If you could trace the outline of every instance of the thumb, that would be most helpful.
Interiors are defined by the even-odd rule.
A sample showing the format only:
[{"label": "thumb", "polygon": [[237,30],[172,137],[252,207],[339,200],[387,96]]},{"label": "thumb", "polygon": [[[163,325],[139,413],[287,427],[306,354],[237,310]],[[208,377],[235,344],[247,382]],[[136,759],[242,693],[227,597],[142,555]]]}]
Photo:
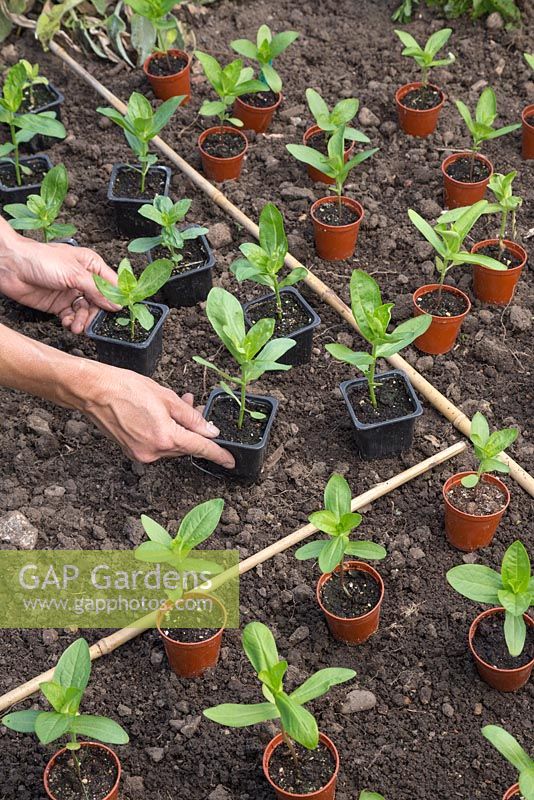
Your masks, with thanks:
[{"label": "thumb", "polygon": [[[177,397],[171,407],[171,415],[174,421],[193,432],[208,438],[214,438],[220,435],[220,431],[212,422],[208,422],[194,406]],[[191,395],[186,395],[188,401],[193,399]]]}]

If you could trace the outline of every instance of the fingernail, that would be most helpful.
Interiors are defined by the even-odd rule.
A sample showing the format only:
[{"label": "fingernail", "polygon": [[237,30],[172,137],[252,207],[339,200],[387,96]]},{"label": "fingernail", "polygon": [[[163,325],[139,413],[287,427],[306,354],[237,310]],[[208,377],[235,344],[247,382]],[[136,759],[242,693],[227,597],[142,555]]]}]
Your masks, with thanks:
[{"label": "fingernail", "polygon": [[223,465],[225,469],[234,469],[235,467],[235,461],[231,460],[233,461],[225,461]]},{"label": "fingernail", "polygon": [[220,430],[210,421],[208,422],[207,423],[207,430],[210,435],[217,436],[220,434]]}]

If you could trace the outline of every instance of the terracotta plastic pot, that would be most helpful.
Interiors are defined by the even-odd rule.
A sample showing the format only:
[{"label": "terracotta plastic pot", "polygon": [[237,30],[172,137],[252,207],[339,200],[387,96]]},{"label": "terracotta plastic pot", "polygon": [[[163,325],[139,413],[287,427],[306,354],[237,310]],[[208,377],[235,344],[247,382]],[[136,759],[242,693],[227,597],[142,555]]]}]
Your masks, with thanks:
[{"label": "terracotta plastic pot", "polygon": [[510,788],[505,794],[503,798],[503,800],[513,800],[513,798],[519,798],[520,796],[519,784],[515,784],[514,786],[510,787]]},{"label": "terracotta plastic pot", "polygon": [[[518,244],[509,240],[503,240],[504,247],[522,262],[517,266],[503,271],[496,270],[480,265],[473,265],[473,290],[476,297],[483,302],[499,305],[506,305],[512,300],[516,286],[528,257],[524,248]],[[477,243],[471,248],[471,253],[475,253],[488,246],[499,245],[499,239],[489,239]]]},{"label": "terracotta plastic pot", "polygon": [[[248,149],[248,139],[241,131],[236,128],[225,126],[217,126],[206,130],[200,136],[198,140],[198,146],[200,151],[203,169],[206,174],[209,178],[218,182],[222,182],[226,180],[235,180],[239,178],[242,168],[245,156]],[[244,148],[238,155],[228,158],[221,158],[213,156],[206,152],[203,148],[203,143],[209,135],[220,132],[229,133],[240,136],[243,141]]]},{"label": "terracotta plastic pot", "polygon": [[[84,742],[79,743],[81,747],[85,747],[96,748],[105,751],[114,763],[117,771],[117,775],[115,783],[110,792],[99,800],[117,800],[118,796],[118,792],[121,774],[121,764],[119,759],[115,752],[103,744],[92,742]],[[63,748],[55,753],[46,766],[44,772],[43,778],[45,791],[50,800],[57,800],[57,796],[52,793],[49,784],[49,777],[51,772],[55,765],[58,758],[67,752],[67,748]]]},{"label": "terracotta plastic pot", "polygon": [[[324,605],[322,601],[322,589],[325,583],[332,578],[333,573],[323,574],[317,583],[316,594],[317,601],[326,618],[330,631],[335,638],[348,644],[359,644],[365,642],[378,628],[381,608],[385,590],[384,583],[379,573],[371,566],[364,562],[354,561],[345,561],[344,566],[344,571],[356,570],[366,572],[376,581],[380,589],[380,597],[375,607],[365,614],[358,617],[350,618],[339,617],[330,612]],[[339,572],[339,567],[334,571]]]},{"label": "terracotta plastic pot", "polygon": [[[158,631],[162,639],[171,669],[179,676],[188,678],[200,676],[207,670],[216,666],[219,658],[224,629],[224,625],[210,638],[200,642],[187,643],[178,641],[166,635],[163,631],[161,626],[164,618],[164,614],[161,610],[157,616],[156,622]],[[226,620],[226,612],[223,606],[216,597],[209,598],[220,606]],[[188,597],[195,596],[189,592]]]},{"label": "terracotta plastic pot", "polygon": [[[307,165],[307,169],[308,175],[313,182],[319,182],[329,185],[333,185],[336,181],[317,169],[310,165]],[[314,135],[320,132],[324,134],[322,130],[318,125],[314,125],[306,130],[303,136],[303,144],[309,146],[310,146],[309,141]],[[346,163],[352,156],[355,148],[355,143],[350,141],[350,146],[344,150],[344,159]]]},{"label": "terracotta plastic pot", "polygon": [[429,84],[428,87],[435,90],[441,94],[441,102],[436,106],[430,109],[422,110],[413,109],[403,105],[402,100],[410,91],[421,88],[425,85],[420,82],[413,82],[400,87],[397,91],[395,95],[399,124],[402,130],[409,135],[420,137],[426,137],[433,133],[436,127],[439,115],[443,107],[446,97],[439,87]]},{"label": "terracotta plastic pot", "polygon": [[456,508],[447,497],[452,488],[458,485],[464,477],[475,474],[471,471],[466,471],[452,476],[446,481],[442,489],[445,505],[445,530],[447,539],[451,545],[465,552],[471,552],[487,546],[491,543],[498,525],[510,502],[510,492],[504,483],[498,478],[489,474],[484,474],[481,479],[484,483],[490,483],[498,487],[503,496],[502,508],[493,514],[483,515],[475,515],[464,512]]},{"label": "terracotta plastic pot", "polygon": [[[480,622],[485,618],[499,613],[503,613],[505,609],[501,607],[495,607],[482,612],[473,622],[470,627],[468,640],[470,649],[476,664],[480,677],[493,688],[503,692],[511,692],[522,688],[529,680],[534,667],[534,659],[522,667],[511,669],[500,669],[484,661],[477,653],[473,645],[475,633]],[[534,621],[528,614],[524,614],[524,620],[528,626],[534,626]]]},{"label": "terracotta plastic pot", "polygon": [[269,773],[269,766],[272,755],[278,746],[286,746],[284,742],[281,734],[279,734],[272,739],[265,749],[263,757],[263,770],[266,778],[274,790],[277,798],[280,800],[334,800],[337,780],[339,771],[340,761],[338,752],[333,742],[325,734],[319,733],[319,741],[329,749],[335,761],[335,767],[333,775],[327,784],[319,790],[305,794],[297,794],[286,791],[276,785]]},{"label": "terracotta plastic pot", "polygon": [[242,121],[245,129],[252,130],[258,133],[263,133],[268,129],[274,114],[284,98],[280,92],[277,102],[271,106],[267,107],[256,107],[247,103],[240,98],[236,98],[233,109],[233,115]]},{"label": "terracotta plastic pot", "polygon": [[355,221],[349,224],[340,226],[331,225],[321,222],[316,216],[317,209],[323,205],[337,203],[338,197],[326,197],[318,200],[313,204],[310,210],[314,231],[316,250],[320,258],[329,261],[343,260],[351,257],[355,251],[360,225],[364,216],[364,210],[360,203],[348,197],[340,197],[343,205],[351,208],[357,213],[358,217]]},{"label": "terracotta plastic pot", "polygon": [[462,152],[450,155],[442,162],[441,169],[443,174],[445,202],[446,207],[452,209],[465,206],[472,205],[484,198],[489,181],[494,171],[492,163],[484,156],[480,154],[475,154],[475,159],[483,163],[489,168],[490,172],[487,178],[477,182],[469,183],[458,181],[447,174],[447,167],[458,159],[471,156],[471,152]]},{"label": "terracotta plastic pot", "polygon": [[[415,346],[422,352],[435,355],[449,352],[454,346],[464,318],[470,311],[471,303],[467,295],[459,289],[449,286],[443,286],[443,292],[454,294],[463,298],[467,304],[466,310],[460,315],[449,317],[432,316],[432,321],[427,331],[415,340]],[[418,299],[428,293],[439,289],[439,284],[431,284],[420,287],[413,295],[413,303],[416,316],[424,313],[417,304]]]},{"label": "terracotta plastic pot", "polygon": [[185,98],[180,105],[184,105],[189,102],[191,93],[190,72],[191,56],[184,51],[178,50],[169,50],[169,54],[174,57],[183,58],[187,60],[186,66],[179,72],[171,75],[159,76],[150,74],[149,70],[149,66],[153,59],[162,55],[159,53],[154,53],[149,56],[144,63],[143,67],[143,71],[150,83],[153,91],[158,99],[165,100],[176,96],[185,95]]},{"label": "terracotta plastic pot", "polygon": [[522,113],[522,158],[525,160],[534,159],[534,124],[531,122],[527,122],[527,118],[534,117],[534,104],[525,107]]}]

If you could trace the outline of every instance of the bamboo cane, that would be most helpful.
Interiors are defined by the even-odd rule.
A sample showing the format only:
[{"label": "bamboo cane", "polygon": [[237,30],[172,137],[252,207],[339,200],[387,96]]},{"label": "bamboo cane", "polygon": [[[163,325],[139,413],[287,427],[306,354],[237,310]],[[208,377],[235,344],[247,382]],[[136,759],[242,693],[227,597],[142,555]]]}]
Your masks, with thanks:
[{"label": "bamboo cane", "polygon": [[[154,137],[153,144],[190,179],[192,183],[204,192],[220,207],[241,226],[257,239],[259,238],[259,228],[249,217],[230,201],[224,194],[193,168],[159,137]],[[409,377],[415,389],[464,435],[469,436],[471,425],[469,418],[397,353],[386,360],[395,368],[402,369]],[[59,45],[52,40],[50,49],[67,64],[98,93],[119,111],[124,114],[127,106],[98,81],[94,78]],[[322,281],[309,271],[304,281],[321,299],[332,307],[351,327],[360,332],[349,307]],[[507,454],[503,453],[500,458],[508,465],[512,478],[530,495],[534,497],[534,478]],[[288,254],[285,261],[286,265],[292,269],[303,266],[296,258]]]},{"label": "bamboo cane", "polygon": [[[378,484],[353,499],[351,505],[352,512],[363,508],[415,478],[465,451],[467,447],[466,442],[458,442],[392,477]],[[155,627],[156,612],[153,612],[136,621],[135,626],[123,628],[98,641],[90,647],[90,656],[93,661],[111,653],[122,645],[132,640],[148,629]],[[239,575],[244,574],[317,532],[317,527],[308,524],[240,562],[237,571]],[[39,690],[39,684],[52,679],[54,670],[53,668],[16,687],[0,697],[0,712],[27,698]],[[236,575],[236,568],[232,567],[213,580],[210,589],[215,588]]]}]

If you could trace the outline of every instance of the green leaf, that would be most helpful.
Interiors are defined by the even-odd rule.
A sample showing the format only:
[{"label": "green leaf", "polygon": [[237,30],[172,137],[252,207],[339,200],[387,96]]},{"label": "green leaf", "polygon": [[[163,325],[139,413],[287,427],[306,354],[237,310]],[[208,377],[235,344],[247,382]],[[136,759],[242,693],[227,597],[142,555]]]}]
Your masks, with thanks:
[{"label": "green leaf", "polygon": [[152,329],[155,323],[155,319],[148,306],[142,303],[135,303],[129,307],[130,313],[139,323],[144,330],[148,331]]},{"label": "green leaf", "polygon": [[259,237],[260,245],[266,252],[270,254],[274,262],[282,264],[289,248],[284,228],[284,220],[282,215],[278,208],[272,203],[268,203],[263,208],[259,220],[259,226],[260,232]]},{"label": "green leaf", "polygon": [[526,549],[521,541],[517,540],[509,546],[504,555],[501,567],[501,576],[504,587],[509,588],[516,593],[526,592],[528,590],[531,574],[531,566],[529,557]]},{"label": "green leaf", "polygon": [[224,506],[224,500],[219,498],[207,501],[198,505],[189,511],[182,520],[178,533],[178,535],[183,544],[190,550],[196,547],[210,536],[219,524]]},{"label": "green leaf", "polygon": [[498,604],[498,591],[503,588],[501,577],[496,571],[484,565],[472,564],[463,564],[452,568],[447,573],[447,580],[454,590],[471,600],[481,603],[494,605]]},{"label": "green leaf", "polygon": [[104,279],[97,275],[93,275],[93,279],[96,286],[100,293],[110,301],[123,308],[127,303],[128,299],[121,290]]},{"label": "green leaf", "polygon": [[351,669],[337,668],[326,668],[320,670],[309,678],[298,688],[290,694],[291,700],[300,705],[304,705],[313,700],[326,694],[332,687],[346,682],[351,680],[356,676],[356,672]]},{"label": "green leaf", "polygon": [[352,494],[347,480],[340,473],[334,473],[327,482],[324,492],[324,501],[325,509],[333,514],[339,521],[342,516],[351,512],[351,508]]},{"label": "green leaf", "polygon": [[281,721],[284,728],[289,737],[308,749],[316,749],[319,739],[319,734],[316,721],[312,714],[285,694],[279,694],[275,699],[277,707],[280,713]]},{"label": "green leaf", "polygon": [[433,59],[437,54],[445,45],[449,39],[452,33],[452,28],[445,28],[435,32],[429,38],[425,46],[425,51],[431,55]]},{"label": "green leaf", "polygon": [[488,441],[490,434],[489,425],[486,418],[482,413],[477,411],[473,416],[471,423],[470,436],[471,441],[475,444],[482,446]]},{"label": "green leaf", "polygon": [[81,638],[72,643],[63,653],[58,662],[54,671],[53,680],[64,688],[75,687],[83,692],[87,686],[91,672],[91,661],[89,647],[86,640]]},{"label": "green leaf", "polygon": [[72,721],[71,717],[65,714],[61,714],[56,712],[42,712],[37,717],[35,721],[35,732],[41,744],[48,744],[56,740],[65,734],[69,729]]},{"label": "green leaf", "polygon": [[479,476],[475,473],[476,474],[467,475],[461,479],[461,485],[467,488],[474,488],[479,482]]},{"label": "green leaf", "polygon": [[267,63],[262,65],[262,74],[269,87],[274,93],[279,94],[282,90],[282,82],[281,78],[278,73],[271,64]]},{"label": "green leaf", "polygon": [[515,616],[522,616],[530,607],[532,599],[530,592],[526,591],[518,593],[510,589],[501,589],[498,593],[499,603],[504,607],[506,611]]},{"label": "green leaf", "polygon": [[171,549],[163,544],[151,541],[141,543],[136,549],[134,553],[136,559],[148,563],[163,563],[167,562],[172,553]]},{"label": "green leaf", "polygon": [[359,800],[385,800],[383,796],[380,794],[366,790],[362,790],[359,796]]},{"label": "green leaf", "polygon": [[169,259],[157,259],[149,264],[140,275],[135,288],[135,301],[138,302],[154,295],[169,279],[172,273],[173,265]]},{"label": "green leaf", "polygon": [[236,39],[230,43],[230,47],[236,52],[241,55],[247,58],[255,60],[257,57],[257,48],[255,44],[249,40],[245,39]]},{"label": "green leaf", "polygon": [[520,656],[523,650],[526,638],[526,624],[522,615],[518,616],[507,611],[505,612],[504,632],[506,643],[510,654],[514,657]]},{"label": "green leaf", "polygon": [[39,684],[39,688],[45,697],[56,712],[60,713],[63,711],[63,707],[67,690],[59,684],[53,681],[49,681]]},{"label": "green leaf", "polygon": [[319,93],[315,90],[311,88],[306,88],[306,98],[311,112],[317,123],[320,125],[320,120],[328,120],[330,116],[329,108]]},{"label": "green leaf", "polygon": [[224,726],[237,728],[244,727],[266,721],[276,719],[280,716],[276,707],[270,702],[254,704],[247,705],[243,704],[222,704],[205,710],[203,713],[208,719]]},{"label": "green leaf", "polygon": [[484,448],[487,455],[491,458],[497,456],[509,447],[517,438],[519,433],[517,428],[507,428],[499,431],[495,431],[488,439]]},{"label": "green leaf", "polygon": [[173,539],[169,533],[160,525],[155,521],[146,515],[142,514],[141,517],[141,522],[145,532],[151,541],[166,546],[171,546]]},{"label": "green leaf", "polygon": [[295,553],[295,559],[300,560],[317,559],[319,556],[322,550],[327,544],[327,540],[317,540],[308,543],[300,547]]},{"label": "green leaf", "polygon": [[330,540],[322,550],[319,556],[318,563],[322,573],[331,573],[342,561],[345,549],[346,539],[342,536],[335,536]]},{"label": "green leaf", "polygon": [[520,772],[528,769],[532,767],[532,761],[525,751],[513,736],[501,727],[494,725],[486,725],[482,730],[482,734],[498,751],[502,756]]},{"label": "green leaf", "polygon": [[444,258],[446,254],[446,250],[442,241],[438,235],[434,230],[418,213],[409,208],[408,215],[411,221],[414,225],[435,250],[440,255]]},{"label": "green leaf", "polygon": [[530,768],[521,772],[519,776],[519,782],[520,794],[527,800],[534,800],[534,761]]},{"label": "green leaf", "polygon": [[241,364],[243,353],[243,341],[246,336],[243,310],[238,300],[227,291],[219,287],[214,287],[209,291],[207,302],[206,313],[215,332],[234,358]]},{"label": "green leaf", "polygon": [[330,535],[334,535],[337,533],[338,519],[331,511],[325,510],[320,510],[322,511],[314,512],[309,515],[308,519],[310,523],[320,530]]},{"label": "green leaf", "polygon": [[13,712],[0,719],[0,723],[9,729],[21,733],[35,733],[35,725],[37,717],[43,712],[31,710],[24,710],[26,711]]},{"label": "green leaf", "polygon": [[341,516],[339,523],[339,527],[343,533],[350,533],[354,529],[358,527],[361,523],[363,518],[359,513],[355,512],[349,512]]},{"label": "green leaf", "polygon": [[50,169],[45,176],[41,185],[41,196],[49,211],[50,211],[54,220],[58,215],[68,190],[68,177],[66,167],[62,164],[58,164]]},{"label": "green leaf", "polygon": [[287,144],[286,149],[300,162],[310,165],[316,169],[330,177],[334,177],[333,171],[329,163],[328,158],[313,148],[303,145],[291,144]]},{"label": "green leaf", "polygon": [[325,348],[332,356],[338,360],[354,366],[365,374],[374,361],[371,355],[363,352],[355,352],[346,346],[338,343],[325,344]]},{"label": "green leaf", "polygon": [[270,50],[271,60],[275,59],[283,52],[299,37],[299,33],[294,31],[286,31],[276,34],[272,39]]},{"label": "green leaf", "polygon": [[259,622],[251,622],[244,628],[242,639],[243,647],[248,658],[257,673],[268,670],[276,664],[279,660],[275,639],[272,633],[267,626]]},{"label": "green leaf", "polygon": [[76,734],[85,736],[91,739],[96,739],[97,741],[109,744],[127,744],[129,741],[129,737],[125,730],[116,722],[110,719],[100,716],[85,715],[75,716],[72,726],[72,729]]},{"label": "green leaf", "polygon": [[[269,341],[274,333],[275,319],[265,318],[257,321],[250,329],[244,338],[243,345],[247,360],[253,359]],[[270,360],[276,360],[275,357]]]},{"label": "green leaf", "polygon": [[349,542],[345,547],[345,555],[354,556],[361,559],[368,560],[382,560],[387,556],[387,552],[383,546],[371,542],[363,541],[356,541],[354,542]]},{"label": "green leaf", "polygon": [[492,88],[488,86],[482,92],[477,103],[475,114],[476,122],[483,125],[491,126],[496,118],[497,113],[496,98],[495,93]]},{"label": "green leaf", "polygon": [[155,134],[159,133],[169,121],[186,96],[184,94],[179,96],[175,96],[168,99],[159,106],[153,116],[152,128]]}]

